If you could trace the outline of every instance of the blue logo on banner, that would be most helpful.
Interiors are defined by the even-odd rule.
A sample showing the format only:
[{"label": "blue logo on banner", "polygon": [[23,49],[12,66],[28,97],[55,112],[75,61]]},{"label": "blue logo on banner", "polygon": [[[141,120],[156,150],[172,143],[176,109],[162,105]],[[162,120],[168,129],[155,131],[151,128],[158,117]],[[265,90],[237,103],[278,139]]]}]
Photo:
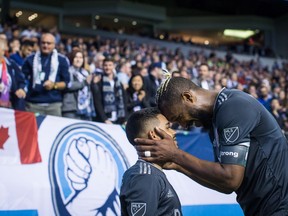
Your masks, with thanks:
[{"label": "blue logo on banner", "polygon": [[55,139],[51,150],[49,162],[49,174],[52,190],[52,199],[55,212],[56,215],[120,215],[119,189],[121,182],[121,177],[129,166],[127,159],[120,146],[110,135],[94,124],[86,123],[77,123],[68,126],[61,131]]}]

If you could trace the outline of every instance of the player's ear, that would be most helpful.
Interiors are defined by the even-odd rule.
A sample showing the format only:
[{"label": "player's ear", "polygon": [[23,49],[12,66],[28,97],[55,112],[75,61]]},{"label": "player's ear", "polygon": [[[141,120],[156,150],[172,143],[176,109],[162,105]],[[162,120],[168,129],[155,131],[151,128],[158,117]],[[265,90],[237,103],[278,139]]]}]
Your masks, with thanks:
[{"label": "player's ear", "polygon": [[188,102],[192,102],[192,103],[196,101],[196,99],[192,93],[191,91],[184,91],[183,93],[182,91],[181,97],[183,101]]},{"label": "player's ear", "polygon": [[148,138],[154,140],[158,140],[159,138],[155,132],[156,131],[152,130],[148,132]]}]

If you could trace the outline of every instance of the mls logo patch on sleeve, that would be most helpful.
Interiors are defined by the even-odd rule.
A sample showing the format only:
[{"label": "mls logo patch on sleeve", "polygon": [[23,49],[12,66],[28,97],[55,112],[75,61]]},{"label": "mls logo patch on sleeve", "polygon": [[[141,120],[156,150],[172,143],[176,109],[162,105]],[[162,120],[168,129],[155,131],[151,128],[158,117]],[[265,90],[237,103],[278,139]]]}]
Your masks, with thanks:
[{"label": "mls logo patch on sleeve", "polygon": [[131,203],[131,212],[133,216],[141,216],[145,215],[146,211],[146,203]]},{"label": "mls logo patch on sleeve", "polygon": [[236,141],[239,137],[239,128],[237,127],[233,127],[229,128],[225,128],[224,131],[224,136],[227,143],[232,143]]}]

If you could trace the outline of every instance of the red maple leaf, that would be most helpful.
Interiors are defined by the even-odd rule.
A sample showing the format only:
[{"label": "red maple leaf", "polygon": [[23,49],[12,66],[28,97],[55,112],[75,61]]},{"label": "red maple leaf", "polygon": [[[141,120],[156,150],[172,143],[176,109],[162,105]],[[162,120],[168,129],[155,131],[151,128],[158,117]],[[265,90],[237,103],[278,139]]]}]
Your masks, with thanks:
[{"label": "red maple leaf", "polygon": [[9,130],[8,126],[7,128],[5,128],[2,126],[1,125],[0,132],[0,149],[4,149],[3,147],[5,142],[6,142],[9,137],[8,130]]}]

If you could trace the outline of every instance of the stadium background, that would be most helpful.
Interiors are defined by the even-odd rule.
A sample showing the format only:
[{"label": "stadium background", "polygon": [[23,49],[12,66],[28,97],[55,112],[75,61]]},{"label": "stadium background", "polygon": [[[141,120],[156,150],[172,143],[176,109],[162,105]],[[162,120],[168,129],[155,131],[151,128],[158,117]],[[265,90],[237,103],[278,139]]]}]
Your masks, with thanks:
[{"label": "stadium background", "polygon": [[[47,28],[58,26],[60,32],[67,33],[81,34],[82,36],[95,35],[102,33],[100,30],[121,34],[140,35],[151,38],[171,39],[180,40],[187,42],[208,47],[220,49],[227,46],[232,47],[232,51],[236,51],[235,46],[241,44],[247,43],[252,46],[268,50],[267,55],[275,57],[287,57],[288,53],[287,49],[288,43],[286,39],[288,35],[287,23],[288,19],[288,3],[284,0],[252,0],[254,1],[242,0],[233,1],[225,0],[215,1],[211,0],[197,1],[182,0],[184,1],[170,0],[109,0],[104,1],[96,0],[92,1],[66,0],[59,1],[53,0],[48,1],[40,0],[13,0],[9,1],[1,0],[2,9],[1,12],[2,23],[7,22],[9,16],[13,19],[17,19],[19,24],[29,26],[43,26]],[[226,36],[223,33],[225,29],[254,30],[254,35],[244,39]],[[38,16],[33,19],[29,19],[35,12]]]},{"label": "stadium background", "polygon": [[[133,0],[129,1],[114,0],[98,1],[81,1],[77,0],[63,1],[44,1],[28,0],[24,1],[16,0],[1,0],[1,25],[17,23],[22,26],[43,27],[49,29],[57,26],[63,38],[70,36],[88,37],[95,36],[133,40],[137,43],[150,43],[156,46],[164,46],[174,50],[180,48],[185,54],[192,50],[206,53],[215,52],[217,56],[224,58],[228,50],[239,60],[260,59],[263,64],[272,68],[276,61],[279,65],[287,61],[288,53],[288,30],[287,26],[288,16],[288,2],[283,0],[227,1],[228,0],[215,1],[211,0],[199,1],[146,0],[142,1]],[[224,29],[231,29],[252,30],[254,34],[246,38],[224,35]],[[190,139],[186,137],[181,140]]]}]

